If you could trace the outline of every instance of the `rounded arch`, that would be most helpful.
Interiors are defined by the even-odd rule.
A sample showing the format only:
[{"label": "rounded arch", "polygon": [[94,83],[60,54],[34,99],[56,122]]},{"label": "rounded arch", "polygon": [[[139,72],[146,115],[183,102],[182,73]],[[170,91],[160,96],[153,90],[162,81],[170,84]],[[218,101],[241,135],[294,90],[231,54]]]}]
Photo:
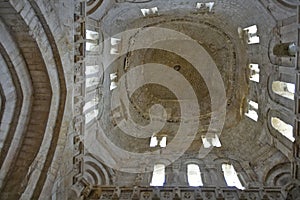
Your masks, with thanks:
[{"label": "rounded arch", "polygon": [[189,186],[189,171],[188,166],[191,165],[195,165],[199,167],[200,177],[198,182],[200,186],[208,184],[208,185],[212,182],[211,179],[211,178],[207,169],[204,161],[200,159],[194,158],[187,158],[183,161],[182,165],[181,170],[185,172],[184,175],[185,181]]},{"label": "rounded arch", "polygon": [[[53,8],[51,2],[47,1],[5,1],[8,13],[1,13],[1,17],[6,25],[18,28],[10,28],[10,33],[14,36],[13,40],[20,49],[22,55],[27,66],[23,69],[23,64],[21,59],[13,59],[21,64],[16,66],[24,73],[28,69],[34,93],[23,98],[27,100],[33,99],[29,106],[31,115],[23,114],[21,115],[28,117],[27,122],[28,122],[27,129],[15,132],[19,134],[24,130],[25,133],[17,138],[22,140],[21,144],[18,148],[20,152],[17,156],[15,167],[10,167],[13,172],[16,166],[22,165],[24,170],[18,174],[12,172],[7,182],[9,183],[3,190],[11,190],[9,185],[13,185],[14,189],[21,198],[42,198],[51,194],[50,190],[54,184],[53,180],[61,164],[61,159],[64,143],[61,139],[66,137],[66,130],[68,126],[62,126],[63,123],[68,124],[71,117],[64,114],[67,92],[64,67],[65,61],[69,59],[65,52],[60,54],[63,49],[66,49],[65,36],[62,32],[56,15],[52,12]],[[13,16],[15,20],[9,19],[6,15]],[[55,156],[56,151],[60,151],[60,154]],[[21,84],[21,86],[27,87],[29,85]],[[25,46],[31,46],[30,50]],[[22,126],[26,126],[23,121]],[[31,90],[32,89],[28,89],[28,94]],[[35,167],[38,163],[39,168]],[[27,80],[25,77],[21,80]],[[26,151],[30,148],[30,152]],[[56,41],[59,40],[59,45]]]},{"label": "rounded arch", "polygon": [[103,0],[88,0],[86,4],[87,6],[87,15],[91,15],[92,14],[100,7],[103,2]]},{"label": "rounded arch", "polygon": [[89,154],[84,157],[84,174],[92,174],[89,172],[93,172],[95,175],[93,176],[95,181],[92,183],[90,184],[97,185],[108,185],[113,184],[112,181],[112,177],[114,174],[114,172],[110,170],[109,169],[109,168],[104,165],[96,159],[90,155]]},{"label": "rounded arch", "polygon": [[287,184],[292,179],[290,171],[290,163],[288,162],[282,162],[284,163],[279,163],[274,166],[270,169],[269,169],[265,175],[263,180],[265,185],[276,186],[283,186]]},{"label": "rounded arch", "polygon": [[[269,109],[267,113],[267,123],[270,134],[281,143],[281,144],[289,149],[290,152],[292,148],[292,141],[287,138],[284,134],[279,131],[279,128],[276,128],[274,121],[274,119],[279,120],[286,124],[291,126],[292,122],[291,115],[292,114],[282,110],[279,110],[281,111]],[[273,123],[272,121],[273,119]],[[285,155],[287,155],[286,153]]]},{"label": "rounded arch", "polygon": [[92,169],[87,169],[89,168],[89,164],[88,166],[87,164],[84,176],[88,182],[94,185],[100,185],[102,184],[97,181],[102,179],[98,179],[98,177],[94,170],[93,171],[93,167]]},{"label": "rounded arch", "polygon": [[[218,165],[219,165],[222,171],[222,175],[223,175],[222,164],[227,164],[232,165],[237,174],[237,176],[243,187],[247,187],[251,181],[250,177],[246,171],[244,169],[240,162],[231,158],[218,158],[213,161]],[[224,178],[225,180],[225,177]]]},{"label": "rounded arch", "polygon": [[286,8],[293,9],[297,9],[297,4],[298,6],[297,2],[298,4],[297,0],[272,0],[276,3],[279,4],[284,7]]}]

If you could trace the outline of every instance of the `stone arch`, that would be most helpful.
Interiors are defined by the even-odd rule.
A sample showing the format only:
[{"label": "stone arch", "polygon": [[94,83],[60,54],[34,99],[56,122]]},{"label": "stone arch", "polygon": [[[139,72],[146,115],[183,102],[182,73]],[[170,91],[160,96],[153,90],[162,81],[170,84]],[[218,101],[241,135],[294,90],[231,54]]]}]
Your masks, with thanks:
[{"label": "stone arch", "polygon": [[[59,28],[59,24],[52,25],[59,20],[52,20],[57,16],[50,14],[53,10],[50,2],[20,1],[8,1],[7,6],[11,13],[15,13],[16,20],[19,24],[18,29],[9,29],[14,36],[14,40],[18,45],[28,65],[25,69],[28,67],[35,93],[33,97],[31,115],[28,119],[29,123],[27,132],[21,137],[22,143],[16,165],[20,162],[26,163],[23,169],[22,174],[15,178],[11,178],[3,189],[8,190],[10,184],[14,185],[13,182],[23,178],[25,174],[27,181],[19,181],[18,185],[22,184],[20,189],[24,193],[20,192],[16,195],[22,195],[23,198],[39,198],[47,179],[53,179],[52,174],[47,174],[51,164],[58,165],[53,160],[61,130],[61,126],[64,112],[66,93],[65,77],[62,65],[62,59],[66,60],[66,58],[61,58],[52,30],[55,30],[55,38],[60,40],[62,35]],[[33,46],[30,52],[26,52],[24,42],[21,44],[21,37]],[[6,24],[14,26],[4,15],[6,13],[1,13]],[[43,128],[33,128],[38,125],[34,120],[42,120],[38,123]],[[44,187],[48,197],[51,187]],[[31,153],[24,155],[29,144]],[[29,59],[29,53],[33,53],[35,59]],[[37,162],[42,169],[38,171],[36,167]],[[46,19],[51,19],[53,23],[47,23]],[[53,181],[48,180],[47,184],[53,184]],[[44,81],[44,87],[38,84]],[[33,190],[33,185],[39,185]],[[61,47],[64,45],[61,39]],[[33,62],[39,62],[38,66]],[[33,137],[37,140],[28,139]],[[39,115],[34,113],[39,111]],[[41,119],[36,119],[38,115]],[[11,166],[11,171],[15,168]],[[37,133],[38,137],[33,136]],[[50,12],[43,12],[48,10]],[[37,66],[41,67],[39,70]],[[31,187],[26,184],[29,183]],[[46,18],[44,15],[48,15]],[[14,190],[18,190],[16,187]]]},{"label": "stone arch", "polygon": [[274,2],[278,4],[278,3],[283,7],[290,9],[296,9],[297,7],[297,1],[293,0],[273,0]]},{"label": "stone arch", "polygon": [[194,159],[188,158],[186,159],[185,159],[181,168],[185,172],[185,178],[187,185],[188,183],[187,166],[190,164],[195,164],[199,167],[201,175],[201,178],[204,186],[207,182],[209,184],[211,181],[211,179],[206,168],[205,164],[203,160],[192,158]]},{"label": "stone arch", "polygon": [[290,200],[300,200],[300,187],[299,183],[297,184],[291,184],[286,187],[287,193],[287,198],[285,199]]},{"label": "stone arch", "polygon": [[280,141],[282,144],[290,149],[292,145],[290,140],[283,135],[279,130],[274,127],[274,124],[272,124],[272,118],[277,118],[287,124],[288,124],[292,125],[292,120],[289,113],[285,111],[271,110],[269,110],[267,114],[267,118],[268,120],[267,125],[268,123],[268,128],[272,136]]},{"label": "stone arch", "polygon": [[85,176],[88,174],[93,174],[92,176],[94,180],[94,182],[90,184],[99,185],[108,185],[112,184],[111,180],[113,175],[114,175],[113,171],[110,170],[104,165],[96,159],[90,155],[88,154],[89,155],[85,156],[85,160],[84,162],[85,164],[83,176]]},{"label": "stone arch", "polygon": [[214,161],[219,168],[220,168],[222,175],[222,176],[225,182],[225,178],[224,176],[221,168],[222,164],[231,164],[234,168],[236,172],[239,179],[239,180],[244,187],[247,187],[251,181],[250,177],[244,169],[240,162],[239,162],[236,160],[229,158],[218,158],[214,160]]},{"label": "stone arch", "polygon": [[100,7],[103,2],[103,0],[88,0],[86,4],[87,6],[87,15],[91,15],[93,13]]},{"label": "stone arch", "polygon": [[[4,94],[6,103],[5,107],[9,109],[14,116],[14,120],[10,122],[9,134],[8,137],[2,137],[6,135],[2,132],[1,136],[4,141],[1,153],[1,171],[0,175],[2,180],[0,185],[2,191],[5,190],[5,187],[9,180],[7,176],[12,173],[12,169],[16,163],[20,148],[28,146],[26,144],[22,146],[22,143],[24,135],[27,130],[28,123],[30,118],[30,112],[34,112],[35,105],[33,101],[32,92],[33,91],[32,84],[32,74],[29,76],[28,70],[28,66],[25,62],[25,60],[21,52],[22,47],[19,46],[16,38],[17,36],[13,34],[11,30],[7,28],[7,22],[0,20],[0,26],[1,32],[0,41],[1,45],[0,49],[2,66],[0,70],[4,70],[6,66],[10,69],[8,73],[1,72],[1,75],[6,75],[6,79],[0,78],[7,83],[1,82],[2,87],[5,86]],[[10,113],[3,113],[7,117],[9,117]],[[2,126],[6,124],[1,122],[1,129],[4,130]],[[13,81],[11,87],[9,79]],[[14,108],[10,105],[16,103]],[[10,95],[6,92],[10,91]],[[14,96],[14,100],[10,98]],[[8,119],[5,120],[9,123]],[[29,128],[31,124],[29,122]],[[8,194],[9,196],[14,194]]]},{"label": "stone arch", "polygon": [[282,162],[284,163],[279,163],[268,170],[264,177],[264,184],[276,186],[282,186],[287,184],[292,178],[290,172],[290,163],[288,162]]},{"label": "stone arch", "polygon": [[[61,165],[61,160],[63,153],[63,146],[66,139],[66,133],[68,130],[68,126],[61,126],[64,124],[70,124],[71,118],[68,112],[65,113],[65,108],[70,109],[71,103],[71,86],[73,77],[67,66],[71,66],[71,60],[69,60],[68,43],[64,33],[59,24],[54,23],[58,21],[58,16],[53,13],[54,9],[51,1],[30,1],[30,5],[36,14],[36,16],[41,25],[44,38],[44,42],[38,40],[38,35],[35,34],[35,27],[30,24],[30,20],[25,17],[25,21],[26,21],[33,34],[33,36],[37,41],[42,53],[43,58],[48,65],[47,68],[51,78],[51,84],[53,93],[55,94],[57,98],[52,100],[52,109],[56,110],[48,115],[50,116],[55,116],[53,120],[53,129],[51,128],[45,132],[46,137],[42,144],[44,148],[40,148],[39,153],[43,154],[46,150],[47,154],[45,160],[45,164],[43,167],[43,172],[51,171],[52,176],[46,173],[42,173],[37,183],[39,185],[45,186],[42,188],[37,187],[34,192],[34,196],[38,196],[41,198],[47,198],[51,192],[49,189],[53,187],[53,176],[55,176],[58,170],[57,165]],[[48,141],[47,137],[51,137],[51,141],[49,145]],[[48,122],[52,122],[51,117]]]}]

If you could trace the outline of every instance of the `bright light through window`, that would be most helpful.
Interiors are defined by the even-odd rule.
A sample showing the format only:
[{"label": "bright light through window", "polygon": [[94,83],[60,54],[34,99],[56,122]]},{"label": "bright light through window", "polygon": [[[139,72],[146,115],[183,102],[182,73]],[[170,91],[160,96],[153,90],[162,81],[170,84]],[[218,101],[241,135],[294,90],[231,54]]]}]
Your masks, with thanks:
[{"label": "bright light through window", "polygon": [[85,122],[86,124],[90,122],[97,117],[99,111],[97,110],[92,110],[92,111],[86,114],[85,117]]},{"label": "bright light through window", "polygon": [[111,81],[116,79],[117,77],[117,73],[115,72],[116,73],[111,73],[110,75],[110,79]]},{"label": "bright light through window", "polygon": [[115,90],[113,89],[117,88],[117,80],[118,76],[116,71],[115,73],[112,73],[108,76],[110,76],[111,83],[110,84],[110,90]]},{"label": "bright light through window", "polygon": [[250,100],[249,103],[249,105],[253,108],[257,110],[258,108],[258,103],[255,102]]},{"label": "bright light through window", "polygon": [[121,43],[121,39],[117,38],[111,38],[111,45],[110,54],[114,55],[115,54],[119,54],[119,53],[121,46],[120,47]]},{"label": "bright light through window", "polygon": [[287,91],[294,94],[295,92],[295,84],[290,83],[286,83]]},{"label": "bright light through window", "polygon": [[260,43],[260,38],[257,36],[251,36],[250,38],[249,36],[248,44],[255,44]]},{"label": "bright light through window", "polygon": [[243,29],[246,31],[250,34],[256,34],[258,29],[257,30],[257,26],[255,25],[253,25],[251,26]]},{"label": "bright light through window", "polygon": [[158,143],[157,137],[156,136],[152,136],[150,140],[150,147],[156,147]]},{"label": "bright light through window", "polygon": [[210,12],[211,12],[214,5],[214,2],[210,2],[206,3],[196,3],[196,7],[197,9],[201,9],[203,7],[208,9],[209,11]]},{"label": "bright light through window", "polygon": [[165,165],[161,164],[156,164],[155,166],[154,164],[154,169],[151,184],[150,182],[150,186],[163,186],[163,185],[165,181]]},{"label": "bright light through window", "polygon": [[274,81],[272,84],[272,88],[273,92],[281,96],[289,99],[294,100],[295,86],[295,84],[289,83],[278,81]]},{"label": "bright light through window", "polygon": [[167,143],[167,139],[165,135],[161,140],[160,143],[160,147],[166,147]]},{"label": "bright light through window", "polygon": [[217,134],[213,134],[215,135],[212,137],[206,136],[202,136],[202,141],[204,148],[210,148],[212,146],[217,147],[221,147],[221,143]]},{"label": "bright light through window", "polygon": [[259,120],[258,119],[258,115],[257,112],[253,110],[250,110],[246,113],[245,114],[246,116],[255,121]]},{"label": "bright light through window", "polygon": [[259,120],[258,119],[258,113],[257,115],[258,107],[258,103],[257,103],[253,101],[249,100],[248,105],[248,109],[246,113],[245,114],[246,116],[255,121]]},{"label": "bright light through window", "polygon": [[87,30],[86,31],[86,39],[93,40],[95,40],[99,39],[99,33],[95,31]]},{"label": "bright light through window", "polygon": [[111,81],[110,88],[111,91],[115,89],[116,87],[117,89],[117,85],[116,82],[113,81],[112,83]]},{"label": "bright light through window", "polygon": [[160,137],[154,136],[152,136],[150,140],[150,147],[154,147],[158,146],[159,143],[159,146],[163,148],[166,147],[167,143],[167,138],[168,137],[164,136],[160,139]]},{"label": "bright light through window", "polygon": [[229,164],[222,164],[222,168],[224,175],[224,177],[228,186],[233,186],[239,189],[243,190],[245,189],[242,185],[233,166]]},{"label": "bright light through window", "polygon": [[257,30],[258,30],[256,25],[255,25],[248,27],[243,30],[246,31],[248,36],[248,44],[255,44],[260,42],[260,38],[257,35]]},{"label": "bright light through window", "polygon": [[156,7],[152,7],[154,8],[146,9],[147,8],[141,9],[141,11],[144,17],[145,16],[152,14],[157,14],[158,12],[158,8]]},{"label": "bright light through window", "polygon": [[199,166],[195,164],[188,164],[187,169],[187,173],[189,186],[193,186],[195,187],[199,186],[203,186],[203,184],[200,171]]},{"label": "bright light through window", "polygon": [[277,117],[273,117],[272,116],[271,121],[272,126],[284,136],[290,140],[290,141],[294,142],[295,140],[294,136],[293,135],[293,126],[290,125],[284,122],[278,118]]}]

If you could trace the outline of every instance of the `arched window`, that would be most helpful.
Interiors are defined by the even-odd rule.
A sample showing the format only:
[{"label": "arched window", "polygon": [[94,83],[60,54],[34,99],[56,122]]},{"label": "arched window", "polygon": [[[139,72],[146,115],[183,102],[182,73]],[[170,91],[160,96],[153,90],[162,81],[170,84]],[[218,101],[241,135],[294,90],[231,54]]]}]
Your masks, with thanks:
[{"label": "arched window", "polygon": [[187,174],[189,186],[203,186],[203,182],[202,181],[200,169],[198,165],[194,164],[188,164],[187,167]]},{"label": "arched window", "polygon": [[253,101],[249,100],[248,103],[248,109],[246,113],[245,114],[246,116],[255,121],[259,120],[258,119],[258,113],[257,115],[258,107],[258,103],[257,103]]},{"label": "arched window", "polygon": [[288,83],[280,81],[274,81],[272,84],[272,88],[273,92],[279,95],[289,99],[294,100],[295,86],[294,84],[290,83]]},{"label": "arched window", "polygon": [[286,123],[280,119],[276,117],[271,117],[271,123],[274,129],[275,129],[288,139],[293,142],[295,141],[295,138],[293,136],[293,126],[290,125]]},{"label": "arched window", "polygon": [[229,164],[222,164],[222,168],[224,175],[225,180],[228,186],[233,186],[239,189],[243,190],[245,189],[242,185],[234,168],[233,165]]},{"label": "arched window", "polygon": [[163,186],[165,181],[165,165],[163,164],[156,164],[155,166],[154,164],[154,169],[151,184],[150,182],[150,186]]}]

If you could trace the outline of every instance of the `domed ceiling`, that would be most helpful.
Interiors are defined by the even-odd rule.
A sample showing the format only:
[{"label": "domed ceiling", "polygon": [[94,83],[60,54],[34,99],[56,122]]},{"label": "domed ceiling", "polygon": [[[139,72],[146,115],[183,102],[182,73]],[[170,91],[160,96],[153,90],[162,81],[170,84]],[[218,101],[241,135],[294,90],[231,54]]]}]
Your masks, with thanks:
[{"label": "domed ceiling", "polygon": [[[153,171],[153,166],[157,163],[163,163],[167,166],[171,166],[177,162],[183,162],[187,159],[195,159],[201,162],[215,164],[222,160],[256,166],[258,171],[266,166],[258,166],[259,159],[267,159],[270,165],[273,161],[270,155],[260,158],[259,152],[272,152],[281,159],[286,160],[273,146],[263,147],[261,141],[265,140],[264,113],[260,112],[257,123],[244,115],[248,109],[247,101],[251,98],[263,107],[266,102],[257,94],[253,94],[252,86],[249,79],[250,73],[249,65],[252,61],[263,62],[267,59],[260,56],[268,54],[269,34],[275,25],[274,19],[259,2],[229,1],[219,1],[214,3],[212,9],[204,4],[197,8],[197,1],[151,1],[119,1],[115,3],[104,2],[100,8],[89,16],[92,20],[98,21],[102,39],[100,59],[104,66],[103,71],[104,76],[101,115],[98,119],[96,128],[87,129],[85,134],[89,135],[86,140],[86,150],[97,159],[120,173],[115,184],[120,185],[127,184],[134,184],[134,173],[148,173]],[[259,27],[260,44],[251,45],[247,43],[248,36],[238,31],[253,25]],[[156,136],[160,141],[163,137],[167,137],[167,146],[163,148],[158,146],[150,147],[151,136]],[[220,139],[221,147],[204,147],[203,139],[216,137]],[[116,75],[117,88],[110,90],[110,74]],[[117,46],[116,52],[112,53],[111,46]],[[256,54],[255,48],[259,48],[260,54]],[[145,14],[142,9],[149,9]]]}]

